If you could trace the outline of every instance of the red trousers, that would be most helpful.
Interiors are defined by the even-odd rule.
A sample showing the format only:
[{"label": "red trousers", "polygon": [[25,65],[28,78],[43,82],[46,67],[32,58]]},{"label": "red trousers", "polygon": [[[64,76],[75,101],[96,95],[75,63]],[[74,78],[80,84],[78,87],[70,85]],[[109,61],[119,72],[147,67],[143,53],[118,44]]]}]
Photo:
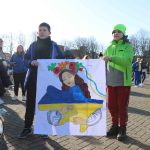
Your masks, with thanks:
[{"label": "red trousers", "polygon": [[130,91],[130,87],[121,86],[115,87],[108,86],[107,88],[108,104],[108,109],[111,115],[112,121],[112,125],[116,125],[125,126],[127,125],[128,117],[128,106]]}]

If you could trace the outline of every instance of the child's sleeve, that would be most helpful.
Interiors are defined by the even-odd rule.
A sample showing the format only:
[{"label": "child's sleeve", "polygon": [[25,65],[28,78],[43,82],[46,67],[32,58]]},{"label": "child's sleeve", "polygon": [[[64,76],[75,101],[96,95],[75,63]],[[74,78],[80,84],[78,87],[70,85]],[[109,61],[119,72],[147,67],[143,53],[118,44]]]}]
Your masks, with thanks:
[{"label": "child's sleeve", "polygon": [[57,54],[58,54],[56,58],[57,59],[64,59],[65,57],[64,51],[63,53],[58,46],[57,44],[56,46]]},{"label": "child's sleeve", "polygon": [[127,66],[128,64],[132,63],[133,55],[133,48],[131,44],[129,45],[128,45],[125,51],[124,56],[116,56],[118,55],[112,56],[112,60],[111,61],[116,64],[123,66]]},{"label": "child's sleeve", "polygon": [[32,54],[33,44],[31,44],[28,49],[24,56],[24,62],[27,67],[30,67],[31,66],[32,58]]}]

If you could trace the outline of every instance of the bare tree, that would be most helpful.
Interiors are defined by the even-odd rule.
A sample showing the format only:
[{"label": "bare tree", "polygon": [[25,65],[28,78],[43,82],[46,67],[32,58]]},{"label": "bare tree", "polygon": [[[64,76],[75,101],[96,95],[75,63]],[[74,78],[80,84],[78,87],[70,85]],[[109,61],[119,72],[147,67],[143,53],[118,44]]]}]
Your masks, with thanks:
[{"label": "bare tree", "polygon": [[73,41],[69,41],[66,40],[62,41],[59,43],[65,47],[65,49],[69,50],[70,49],[74,49],[75,47],[73,43]]},{"label": "bare tree", "polygon": [[134,47],[134,51],[135,55],[141,55],[143,56],[145,52],[145,51],[149,51],[150,49],[150,32],[149,32],[145,30],[142,29],[140,30],[135,34],[130,37],[130,40]]},{"label": "bare tree", "polygon": [[33,42],[37,40],[37,32],[35,31],[33,31],[31,35],[31,42]]},{"label": "bare tree", "polygon": [[66,47],[71,50],[75,50],[78,51],[78,57],[83,58],[83,56],[88,54],[89,55],[93,58],[97,58],[97,54],[101,51],[103,51],[103,45],[101,43],[99,44],[94,37],[88,37],[90,38],[83,37],[79,37],[77,38],[72,41],[63,41],[60,43]]},{"label": "bare tree", "polygon": [[10,49],[10,53],[12,56],[13,50],[13,36],[11,32],[10,37],[10,47],[9,45]]},{"label": "bare tree", "polygon": [[139,44],[138,37],[137,39],[136,35],[132,35],[130,38],[130,42],[132,43],[134,50],[134,55],[137,55],[137,57],[140,53]]},{"label": "bare tree", "polygon": [[99,49],[98,48],[99,52],[103,52],[104,50],[104,45],[103,47],[102,43],[99,43],[98,47]]},{"label": "bare tree", "polygon": [[80,49],[82,47],[87,48],[88,46],[87,42],[88,44],[88,39],[83,37],[79,37],[77,38],[73,41],[74,45],[77,49]]},{"label": "bare tree", "polygon": [[77,49],[81,51],[81,55],[85,56],[83,55],[88,54],[93,58],[95,58],[99,50],[99,45],[95,38],[93,37],[86,38],[78,37],[80,38],[76,38],[74,41],[74,45]]},{"label": "bare tree", "polygon": [[10,53],[12,56],[14,45],[14,37],[12,33],[8,33],[10,34],[5,34],[1,35],[2,38],[4,42],[4,49],[5,51]]},{"label": "bare tree", "polygon": [[23,46],[24,47],[26,42],[26,38],[24,34],[23,33],[19,33],[18,38],[18,44]]}]

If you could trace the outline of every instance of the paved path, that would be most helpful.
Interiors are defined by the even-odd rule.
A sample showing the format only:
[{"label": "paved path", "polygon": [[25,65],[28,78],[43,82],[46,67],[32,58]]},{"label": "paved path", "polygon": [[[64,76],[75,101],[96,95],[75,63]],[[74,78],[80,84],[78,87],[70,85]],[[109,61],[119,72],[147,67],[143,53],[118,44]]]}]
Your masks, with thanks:
[{"label": "paved path", "polygon": [[[4,116],[5,122],[5,133],[4,140],[0,140],[0,150],[56,150],[104,150],[102,149],[111,150],[127,150],[125,149],[134,150],[150,150],[150,77],[145,81],[146,85],[142,88],[136,88],[132,87],[132,91],[130,99],[129,110],[129,119],[127,131],[128,135],[128,139],[124,143],[120,142],[115,139],[111,139],[104,137],[90,137],[68,136],[50,136],[50,139],[45,140],[38,136],[33,135],[27,139],[19,140],[16,138],[22,129],[23,125],[23,121],[25,110],[25,103],[20,100],[14,102],[8,97],[4,98],[6,103],[2,106],[8,111],[8,114]],[[107,124],[108,122],[108,128],[110,125],[110,117],[108,114]],[[12,92],[9,93],[12,95]]]}]

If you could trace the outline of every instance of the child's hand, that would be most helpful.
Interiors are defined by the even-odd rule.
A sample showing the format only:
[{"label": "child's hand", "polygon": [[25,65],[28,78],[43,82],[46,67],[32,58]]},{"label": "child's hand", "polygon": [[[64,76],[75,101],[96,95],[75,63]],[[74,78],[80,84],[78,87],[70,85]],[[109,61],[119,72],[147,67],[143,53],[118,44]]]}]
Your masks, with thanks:
[{"label": "child's hand", "polygon": [[111,61],[112,58],[108,56],[105,56],[101,58],[106,62]]},{"label": "child's hand", "polygon": [[36,66],[37,67],[39,63],[35,60],[34,59],[31,63],[32,66]]}]

